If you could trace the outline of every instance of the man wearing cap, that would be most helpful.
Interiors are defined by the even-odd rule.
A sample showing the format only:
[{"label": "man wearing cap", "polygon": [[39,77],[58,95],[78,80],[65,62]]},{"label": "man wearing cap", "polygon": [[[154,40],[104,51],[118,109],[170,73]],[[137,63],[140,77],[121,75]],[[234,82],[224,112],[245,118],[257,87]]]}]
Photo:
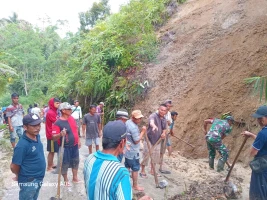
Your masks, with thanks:
[{"label": "man wearing cap", "polygon": [[[214,161],[216,153],[216,149],[218,151],[221,156],[221,157],[218,161],[217,167],[217,171],[219,172],[224,170],[224,166],[229,156],[229,152],[225,145],[221,142],[226,136],[230,134],[232,130],[232,126],[234,122],[234,118],[233,117],[229,115],[223,120],[215,118],[216,119],[206,119],[204,122],[204,132],[206,136],[207,145],[209,152],[209,165],[211,169],[214,169]],[[208,124],[211,124],[211,126],[208,132],[207,133],[207,128]]]},{"label": "man wearing cap", "polygon": [[76,100],[75,99],[74,104],[72,107],[72,112],[71,116],[75,119],[77,127],[79,137],[81,137],[80,132],[80,128],[82,116],[82,111],[80,105],[79,107],[79,102],[80,101]]},{"label": "man wearing cap", "polygon": [[12,172],[16,175],[16,179],[20,188],[19,197],[20,200],[29,199],[37,200],[39,193],[45,173],[46,164],[45,159],[43,148],[39,133],[40,131],[42,121],[37,114],[29,114],[23,117],[23,125],[24,131],[23,135],[19,141],[14,149],[14,152],[11,165],[10,166]]},{"label": "man wearing cap", "polygon": [[84,179],[87,196],[87,199],[90,200],[98,199],[105,200],[111,199],[118,200],[132,200],[132,191],[130,181],[130,176],[128,170],[121,164],[117,158],[118,155],[122,153],[126,142],[126,127],[124,123],[119,120],[115,121],[110,121],[104,126],[103,133],[102,143],[103,149],[102,151],[98,151],[93,154],[89,155],[84,164]]},{"label": "man wearing cap", "polygon": [[96,113],[101,114],[99,115],[104,115],[104,102],[100,102],[98,106],[96,108]]},{"label": "man wearing cap", "polygon": [[[125,109],[119,109],[116,113],[116,120],[119,120],[123,122],[123,123],[127,123],[126,122],[129,118],[128,111]],[[124,153],[126,151],[122,151],[124,152],[122,153],[118,155],[118,160],[121,162],[123,159]],[[127,146],[127,141],[126,144]]]},{"label": "man wearing cap", "polygon": [[243,136],[247,136],[252,138],[255,139],[252,145],[251,151],[250,152],[250,156],[255,158],[253,159],[255,160],[259,160],[264,161],[265,165],[263,164],[259,165],[260,167],[259,171],[254,171],[252,167],[252,171],[250,184],[249,199],[252,200],[263,200],[267,199],[267,168],[266,164],[267,160],[267,106],[263,105],[258,108],[256,112],[252,116],[257,119],[257,120],[259,124],[262,128],[260,132],[257,135],[248,131],[245,131],[241,133]]},{"label": "man wearing cap", "polygon": [[[69,103],[65,102],[60,104],[59,109],[61,113],[61,117],[54,123],[52,128],[53,140],[58,142],[58,145],[61,146],[62,140],[62,136],[65,136],[64,149],[63,159],[62,166],[62,174],[66,186],[70,186],[70,184],[67,176],[68,168],[71,168],[72,170],[73,177],[72,182],[75,183],[79,183],[80,181],[77,176],[78,172],[79,162],[79,149],[81,146],[80,140],[78,135],[76,123],[74,119],[71,115],[72,111],[72,107]],[[60,146],[60,151],[63,151],[63,148],[62,150]]]},{"label": "man wearing cap", "polygon": [[142,126],[141,134],[138,128],[138,123],[139,125],[141,121],[144,116],[142,114],[140,110],[134,110],[131,115],[131,119],[127,120],[126,124],[127,130],[127,135],[126,137],[129,144],[129,148],[126,148],[125,157],[125,167],[132,170],[133,188],[134,189],[139,191],[143,191],[145,189],[137,185],[138,174],[139,169],[140,171],[140,164],[139,160],[140,156],[140,141],[145,133],[146,133],[146,126]]},{"label": "man wearing cap", "polygon": [[16,135],[20,138],[18,139],[20,139],[23,133],[23,124],[22,120],[24,115],[24,111],[22,106],[23,105],[19,104],[19,95],[16,93],[11,94],[12,104],[7,107],[6,110],[6,115],[8,118],[9,129],[10,135],[10,141],[13,149],[15,147]]},{"label": "man wearing cap", "polygon": [[92,143],[94,142],[96,147],[96,151],[99,150],[99,142],[101,135],[102,130],[101,129],[101,120],[100,115],[96,114],[96,107],[95,105],[91,105],[89,108],[89,113],[87,113],[84,117],[83,121],[82,130],[83,138],[85,135],[85,130],[86,132],[86,140],[85,145],[88,146],[89,152],[89,154],[92,154]]},{"label": "man wearing cap", "polygon": [[[150,144],[150,146],[153,146],[152,156],[153,162],[156,169],[156,164],[160,164],[160,151],[161,145],[160,143],[156,145],[157,141],[166,137],[166,132],[167,124],[165,116],[167,112],[167,108],[165,104],[161,104],[158,109],[158,111],[154,113],[149,116],[149,125],[147,130],[147,134]],[[146,161],[142,161],[140,177],[148,178],[145,172],[145,168],[148,164],[148,159],[144,160]],[[146,142],[144,142],[144,146],[143,157],[147,157],[146,156],[149,152],[148,153],[148,148]],[[153,176],[155,172],[153,170],[151,165],[151,169],[150,172]]]}]

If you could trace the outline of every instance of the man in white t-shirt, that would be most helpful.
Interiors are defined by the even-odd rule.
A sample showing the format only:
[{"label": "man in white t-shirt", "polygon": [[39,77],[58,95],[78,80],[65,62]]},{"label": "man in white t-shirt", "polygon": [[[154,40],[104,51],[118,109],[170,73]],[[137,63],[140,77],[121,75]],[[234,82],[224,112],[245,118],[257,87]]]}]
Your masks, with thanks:
[{"label": "man in white t-shirt", "polygon": [[72,107],[72,112],[71,116],[75,119],[78,130],[78,134],[80,138],[81,137],[80,132],[80,128],[82,120],[82,111],[80,105],[79,107],[79,102],[80,101],[76,100],[75,99],[74,104]]},{"label": "man in white t-shirt", "polygon": [[41,111],[37,104],[35,102],[34,106],[35,107],[31,109],[31,113],[38,115],[40,118]]}]

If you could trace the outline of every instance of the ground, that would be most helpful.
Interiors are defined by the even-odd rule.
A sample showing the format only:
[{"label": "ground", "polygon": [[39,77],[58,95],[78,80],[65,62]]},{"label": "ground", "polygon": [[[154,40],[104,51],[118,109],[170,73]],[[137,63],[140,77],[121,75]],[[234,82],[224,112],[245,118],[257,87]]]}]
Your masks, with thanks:
[{"label": "ground", "polygon": [[[159,177],[159,181],[165,180],[168,182],[168,186],[164,189],[160,189],[155,187],[154,177],[149,174],[149,169],[147,169],[148,179],[146,179],[139,177],[138,183],[145,188],[144,194],[134,191],[135,196],[141,197],[145,194],[151,197],[155,200],[172,199],[210,199],[221,196],[223,193],[224,180],[228,171],[221,173],[209,169],[207,159],[187,159],[181,156],[179,150],[170,157],[165,154],[165,162],[164,169],[171,171],[171,175],[163,175]],[[0,197],[3,200],[18,199],[19,189],[16,182],[12,180],[13,175],[9,169],[12,156],[12,152],[5,154],[1,154],[0,161],[1,176],[0,185],[1,190]],[[237,167],[238,170],[234,169],[231,177],[231,181],[242,186],[243,190],[241,199],[247,199],[250,170],[244,167],[238,162]],[[43,200],[49,199],[57,194],[57,188],[55,185],[58,180],[58,175],[51,172],[46,172],[44,180],[44,184],[42,188],[38,199]],[[86,198],[85,188],[83,183],[74,184],[70,187],[61,186],[61,198],[65,200],[72,200],[74,199],[81,200]],[[88,149],[84,144],[84,139],[82,139],[82,146],[80,150],[80,162],[78,176],[83,181],[83,167],[85,158],[88,156]],[[40,133],[40,134],[44,147],[45,156],[47,156],[46,147],[46,139],[44,126],[43,124]],[[5,148],[10,149],[8,145],[10,145],[7,139]],[[69,169],[68,177],[71,180],[72,175]],[[2,132],[0,138],[2,138]],[[2,147],[1,150],[3,152]]]},{"label": "ground", "polygon": [[[195,146],[193,149],[185,143],[179,140],[172,138],[175,158],[165,158],[165,168],[169,169],[173,174],[162,176],[160,180],[166,179],[170,185],[165,190],[155,189],[153,177],[149,175],[149,179],[139,179],[139,183],[146,188],[145,193],[158,200],[167,199],[226,199],[221,196],[223,184],[227,171],[218,173],[208,168],[207,157],[207,149],[202,128],[204,119],[212,117],[219,117],[223,113],[231,111],[237,121],[242,121],[247,124],[243,127],[235,126],[231,135],[225,138],[224,142],[230,151],[230,163],[232,162],[243,140],[240,133],[246,129],[256,133],[261,129],[251,115],[261,103],[258,96],[252,96],[252,86],[244,84],[244,79],[249,77],[267,74],[266,64],[267,60],[267,0],[238,0],[234,1],[216,0],[188,0],[185,4],[179,5],[177,11],[164,26],[159,29],[157,33],[158,37],[161,41],[160,52],[155,62],[145,64],[141,72],[143,80],[148,80],[149,88],[145,99],[136,103],[135,108],[140,109],[145,116],[146,123],[149,114],[155,111],[160,103],[167,99],[173,99],[173,110],[179,113],[174,129],[175,135]],[[248,155],[253,141],[249,139],[241,152],[240,156],[231,176],[231,181],[242,188],[242,195],[240,199],[248,200],[249,183],[251,171],[248,164],[251,159]],[[0,198],[7,199],[17,199],[18,188],[11,179],[12,175],[8,168],[10,163],[11,155],[1,150],[0,159],[0,167],[2,176],[0,182]],[[63,188],[62,193],[64,199],[85,199],[84,187],[81,183],[70,188]],[[56,194],[56,187],[43,187],[39,199],[46,199]],[[81,152],[80,178],[82,178],[83,161],[87,155],[87,149],[83,145]],[[47,173],[45,180],[56,182],[57,176],[51,173]],[[44,139],[44,133],[41,134]]]}]

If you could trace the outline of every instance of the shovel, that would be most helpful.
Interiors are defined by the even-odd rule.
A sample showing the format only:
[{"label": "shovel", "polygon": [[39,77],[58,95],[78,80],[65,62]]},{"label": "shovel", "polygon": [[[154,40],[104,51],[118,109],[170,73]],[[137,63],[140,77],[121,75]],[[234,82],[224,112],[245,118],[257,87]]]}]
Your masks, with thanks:
[{"label": "shovel", "polygon": [[62,139],[61,149],[60,156],[59,168],[58,175],[58,182],[57,189],[57,193],[56,197],[51,197],[50,200],[62,200],[62,198],[60,198],[60,191],[61,177],[62,163],[64,151],[64,144],[65,136],[63,136]]},{"label": "shovel", "polygon": [[241,151],[245,144],[248,138],[246,135],[241,146],[231,166],[226,178],[224,182],[226,183],[226,184],[223,189],[224,193],[226,197],[231,199],[235,199],[239,198],[238,196],[240,192],[238,189],[238,188],[235,184],[230,181],[229,182],[230,175],[235,164],[241,152]]}]

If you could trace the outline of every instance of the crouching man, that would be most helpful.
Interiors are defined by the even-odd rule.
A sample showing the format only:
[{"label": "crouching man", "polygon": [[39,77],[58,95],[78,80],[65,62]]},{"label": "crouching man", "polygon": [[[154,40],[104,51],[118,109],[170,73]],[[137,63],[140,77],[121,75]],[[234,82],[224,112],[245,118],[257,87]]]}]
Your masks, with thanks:
[{"label": "crouching man", "polygon": [[12,172],[16,175],[16,181],[17,179],[20,189],[19,196],[19,200],[36,200],[38,197],[42,182],[45,174],[46,164],[44,154],[43,146],[39,134],[42,120],[40,119],[38,115],[34,114],[29,114],[23,117],[23,125],[24,131],[23,135],[19,141],[14,149],[14,152],[11,165],[10,167]]}]

